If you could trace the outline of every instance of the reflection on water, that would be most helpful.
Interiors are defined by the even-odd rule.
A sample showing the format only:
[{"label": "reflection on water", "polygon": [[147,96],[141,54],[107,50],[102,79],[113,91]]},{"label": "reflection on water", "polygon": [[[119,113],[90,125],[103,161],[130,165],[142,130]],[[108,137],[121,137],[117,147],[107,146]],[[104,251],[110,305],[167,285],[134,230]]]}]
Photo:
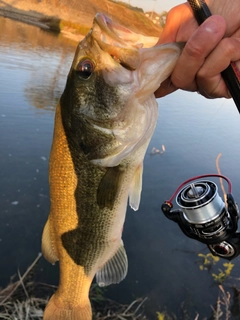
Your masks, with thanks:
[{"label": "reflection on water", "polygon": [[[129,272],[127,278],[121,284],[109,287],[107,293],[121,302],[128,302],[133,298],[141,296],[149,296],[146,306],[152,320],[156,318],[155,312],[165,308],[176,314],[179,320],[182,316],[182,302],[186,301],[183,309],[192,310],[192,319],[198,311],[202,317],[210,315],[210,305],[216,301],[217,291],[210,272],[200,271],[198,252],[208,253],[205,246],[185,237],[176,224],[166,219],[160,211],[161,204],[170,197],[180,183],[193,176],[206,173],[216,173],[215,159],[221,153],[220,165],[221,171],[232,180],[234,197],[240,202],[239,162],[240,118],[232,101],[220,100],[207,100],[197,95],[184,92],[178,92],[158,101],[160,114],[157,127],[146,156],[144,168],[142,201],[138,213],[128,209],[126,222],[123,236],[129,259]],[[6,19],[0,17],[0,143],[1,147],[0,162],[0,202],[1,206],[0,241],[0,286],[5,285],[16,271],[18,266],[22,272],[32,262],[40,250],[41,232],[49,211],[48,163],[53,127],[54,109],[63,89],[76,45],[65,39],[33,27]],[[50,265],[42,258],[38,272],[39,279],[45,282],[57,283],[59,269]],[[160,149],[163,144],[166,149],[163,155],[151,155],[152,147]],[[239,277],[239,258],[234,260],[235,267],[232,272],[233,277]],[[216,268],[221,268],[224,261],[220,261]],[[235,280],[228,281],[231,285]]]},{"label": "reflection on water", "polygon": [[47,176],[49,152],[51,145],[53,127],[54,109],[63,89],[76,45],[65,39],[31,26],[0,17],[0,24],[0,143],[1,147],[0,162],[0,177],[1,181],[0,188],[1,217],[0,232],[0,287],[9,281],[9,277],[15,273],[18,266],[25,269],[40,250],[40,243],[42,228],[48,214],[49,206],[48,174]]},{"label": "reflection on water", "polygon": [[[12,77],[14,76],[16,82],[17,78],[21,84],[21,91],[24,90],[25,96],[29,101],[29,105],[32,105],[37,108],[53,108],[56,104],[60,96],[65,83],[65,78],[71,64],[76,44],[65,38],[42,30],[32,26],[27,26],[18,22],[13,23],[10,19],[0,18],[0,28],[1,54],[1,72],[3,84],[9,85],[6,79],[14,84]],[[11,94],[11,85],[7,91]]]}]

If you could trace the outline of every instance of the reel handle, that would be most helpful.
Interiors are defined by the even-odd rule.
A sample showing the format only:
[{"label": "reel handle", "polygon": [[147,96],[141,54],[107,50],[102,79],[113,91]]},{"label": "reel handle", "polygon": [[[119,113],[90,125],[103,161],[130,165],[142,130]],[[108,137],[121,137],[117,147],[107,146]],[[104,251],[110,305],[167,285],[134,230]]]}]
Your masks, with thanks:
[{"label": "reel handle", "polygon": [[193,185],[191,184],[181,190],[177,195],[176,200],[181,209],[173,209],[172,201],[165,201],[161,207],[162,211],[167,218],[177,223],[184,234],[188,237],[199,241],[207,245],[212,254],[228,260],[231,260],[240,254],[240,233],[236,232],[238,228],[239,213],[238,206],[231,193],[227,193],[227,209],[224,204],[217,192],[217,187],[212,181],[200,181]]}]

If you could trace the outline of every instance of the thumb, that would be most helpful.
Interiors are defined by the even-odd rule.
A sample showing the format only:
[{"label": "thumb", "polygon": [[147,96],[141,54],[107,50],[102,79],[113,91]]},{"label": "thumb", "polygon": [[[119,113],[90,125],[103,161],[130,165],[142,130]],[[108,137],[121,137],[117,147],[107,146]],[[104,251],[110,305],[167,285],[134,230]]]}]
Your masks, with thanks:
[{"label": "thumb", "polygon": [[170,10],[167,16],[166,24],[161,35],[160,34],[159,40],[157,44],[160,44],[172,42],[186,42],[190,36],[193,31],[192,28],[197,29],[198,25],[193,16],[192,11],[190,7],[187,3],[185,3],[175,7]]}]

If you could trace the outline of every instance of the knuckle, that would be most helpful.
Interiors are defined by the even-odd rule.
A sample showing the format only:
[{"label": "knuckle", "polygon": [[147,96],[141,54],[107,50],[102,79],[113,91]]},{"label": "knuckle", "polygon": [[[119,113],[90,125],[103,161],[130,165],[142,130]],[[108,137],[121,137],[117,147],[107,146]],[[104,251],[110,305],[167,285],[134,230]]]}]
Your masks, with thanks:
[{"label": "knuckle", "polygon": [[193,41],[189,40],[186,45],[184,50],[188,57],[195,59],[198,59],[203,57],[204,53],[203,47],[201,46],[199,46],[195,43]]},{"label": "knuckle", "polygon": [[204,79],[200,79],[199,74],[197,77],[197,82],[200,94],[209,99],[222,97],[229,98],[229,96],[227,88],[224,81],[223,80],[220,75],[212,78]]},{"label": "knuckle", "polygon": [[171,78],[171,80],[173,84],[176,88],[185,90],[190,91],[194,91],[196,90],[196,86],[194,82],[192,81],[186,81],[185,77],[182,77],[184,76],[180,74],[178,75],[173,75]]},{"label": "knuckle", "polygon": [[167,19],[171,20],[172,17],[176,17],[175,16],[177,13],[176,8],[174,7],[170,9],[167,14]]},{"label": "knuckle", "polygon": [[234,54],[236,49],[235,44],[232,40],[234,39],[229,38],[225,38],[223,39],[222,40],[219,45],[219,48],[224,56],[229,57],[230,57]]},{"label": "knuckle", "polygon": [[197,73],[196,77],[197,81],[203,82],[203,81],[207,79],[205,78],[209,78],[209,76],[208,72],[209,72],[208,68],[205,68],[204,66],[200,68]]}]

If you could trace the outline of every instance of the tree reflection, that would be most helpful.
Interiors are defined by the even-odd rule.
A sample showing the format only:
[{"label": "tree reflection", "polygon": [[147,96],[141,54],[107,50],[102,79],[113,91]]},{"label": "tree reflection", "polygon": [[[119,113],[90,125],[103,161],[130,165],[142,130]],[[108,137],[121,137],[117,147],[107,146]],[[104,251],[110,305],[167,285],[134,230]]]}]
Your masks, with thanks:
[{"label": "tree reflection", "polygon": [[[30,80],[27,84],[25,90],[25,94],[30,104],[39,109],[51,110],[54,111],[57,104],[59,100],[64,88],[67,75],[71,63],[70,56],[66,48],[62,47],[60,53],[53,55],[54,59],[50,57],[51,63],[47,62],[46,65],[41,65],[41,68],[37,67],[32,71]],[[49,61],[48,55],[46,55],[46,60]]]},{"label": "tree reflection", "polygon": [[70,40],[60,35],[45,31],[33,26],[29,25],[23,23],[0,17],[0,30],[1,52],[7,59],[11,61],[11,68],[16,68],[18,74],[21,78],[23,74],[22,70],[27,70],[27,77],[25,74],[23,80],[24,89],[24,93],[30,105],[36,107],[37,109],[54,110],[57,104],[64,87],[69,69],[72,62],[73,56],[77,43]]}]

